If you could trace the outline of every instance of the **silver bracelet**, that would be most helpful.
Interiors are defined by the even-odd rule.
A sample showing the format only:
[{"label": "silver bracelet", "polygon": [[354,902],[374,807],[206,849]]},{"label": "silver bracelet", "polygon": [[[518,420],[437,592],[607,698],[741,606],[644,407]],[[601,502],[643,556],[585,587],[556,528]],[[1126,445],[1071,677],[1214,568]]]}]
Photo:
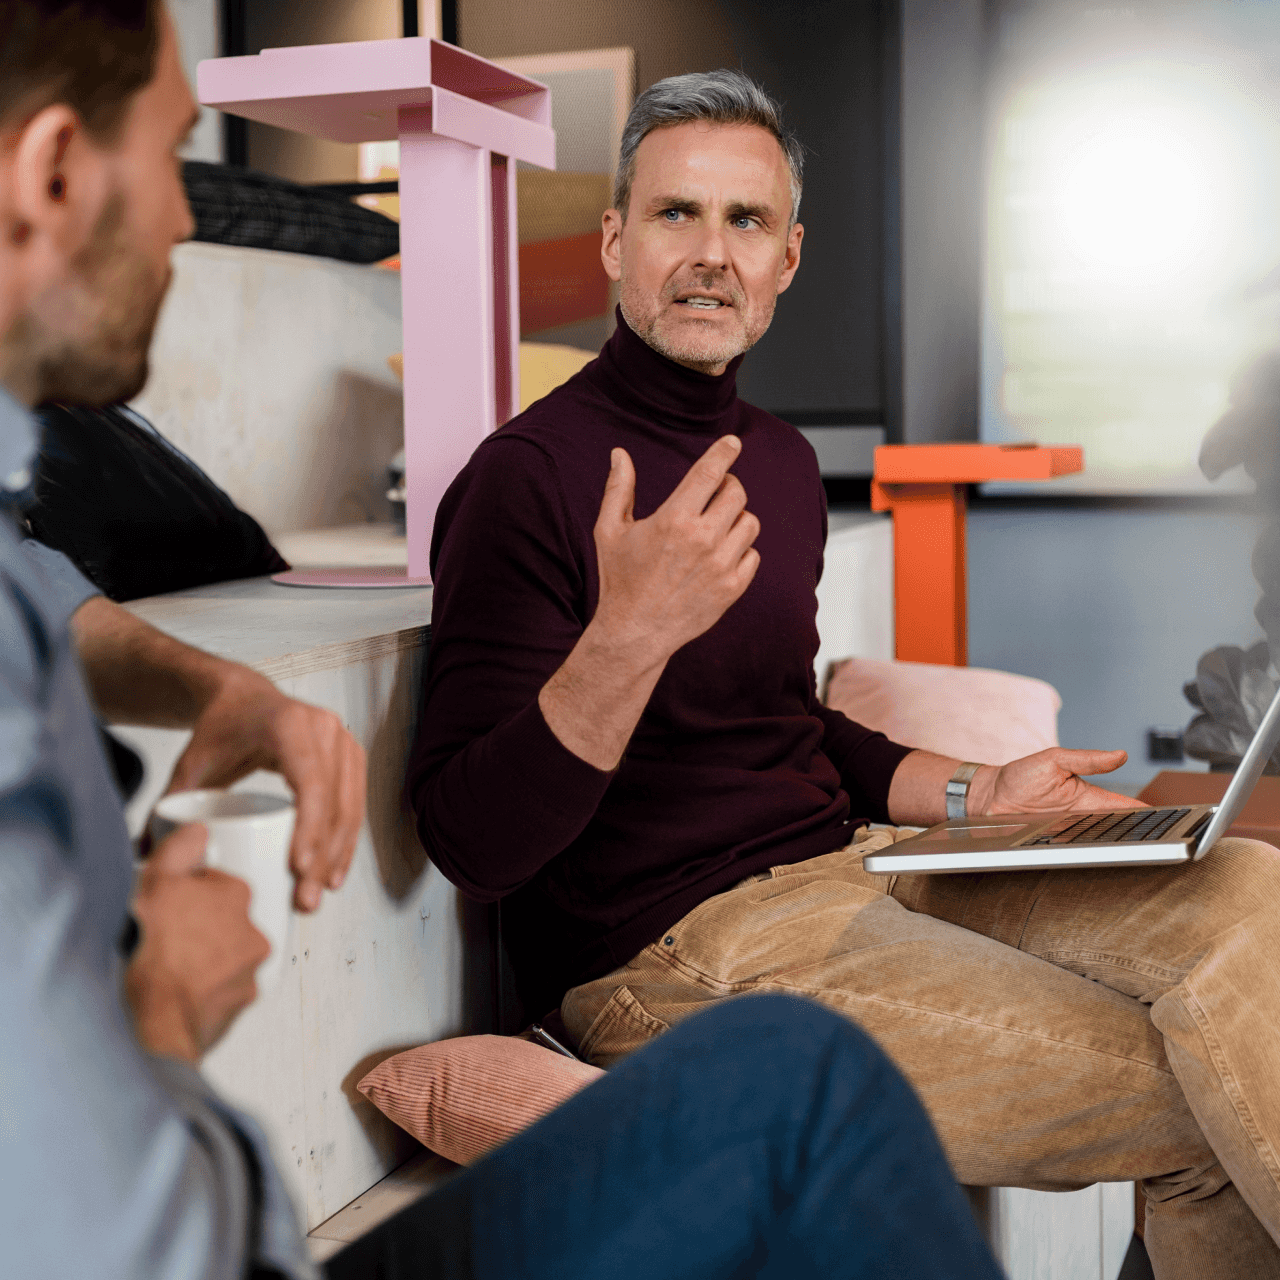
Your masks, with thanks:
[{"label": "silver bracelet", "polygon": [[960,765],[946,786],[946,815],[949,820],[967,817],[967,799],[973,777],[982,766],[978,763],[967,762]]}]

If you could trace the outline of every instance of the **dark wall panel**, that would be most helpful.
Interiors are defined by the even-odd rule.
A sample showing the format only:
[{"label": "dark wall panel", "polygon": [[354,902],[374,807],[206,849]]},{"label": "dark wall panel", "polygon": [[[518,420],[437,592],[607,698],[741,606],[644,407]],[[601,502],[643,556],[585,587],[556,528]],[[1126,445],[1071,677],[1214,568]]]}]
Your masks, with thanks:
[{"label": "dark wall panel", "polygon": [[882,81],[885,0],[803,0],[783,6],[763,0],[589,0],[458,0],[459,40],[464,47],[488,57],[629,45],[636,51],[637,91],[666,76],[721,66],[741,66],[783,102],[786,116],[809,149],[801,219],[806,231],[801,268],[791,289],[780,298],[774,325],[744,364],[739,384],[745,397],[764,407],[802,415],[805,422],[880,423],[884,409],[884,96]]},{"label": "dark wall panel", "polygon": [[457,0],[459,43],[465,48],[488,58],[628,46],[636,53],[637,92],[668,76],[733,64],[734,52],[732,32],[722,6],[714,0]]},{"label": "dark wall panel", "polygon": [[773,327],[745,362],[739,384],[744,397],[769,409],[805,413],[807,421],[879,422],[883,403],[884,134],[881,83],[882,41],[880,5],[876,0],[811,0],[782,7],[764,0],[730,0],[724,6],[734,36],[736,61],[783,102],[786,117],[809,149],[800,218],[805,230],[801,267],[790,290],[780,297]]}]

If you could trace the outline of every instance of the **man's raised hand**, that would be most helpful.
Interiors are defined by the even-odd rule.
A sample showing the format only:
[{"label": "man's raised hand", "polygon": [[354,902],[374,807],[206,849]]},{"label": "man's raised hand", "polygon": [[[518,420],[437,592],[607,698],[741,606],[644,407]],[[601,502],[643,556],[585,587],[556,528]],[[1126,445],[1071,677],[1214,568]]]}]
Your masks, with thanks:
[{"label": "man's raised hand", "polygon": [[193,725],[192,739],[176,764],[167,791],[229,786],[258,768],[279,772],[295,793],[297,816],[290,851],[290,865],[295,877],[294,906],[308,912],[319,906],[323,888],[337,889],[343,881],[352,859],[366,801],[366,762],[363,750],[334,713],[285,696],[261,675],[227,663],[217,694],[210,698]]},{"label": "man's raised hand", "polygon": [[752,546],[759,532],[759,521],[745,510],[746,495],[740,482],[727,472],[742,448],[736,436],[718,439],[691,468],[667,500],[647,519],[634,519],[635,472],[626,450],[615,448],[595,530],[600,586],[597,610],[571,652],[539,692],[538,703],[548,727],[566,749],[600,770],[615,770],[669,658],[684,645],[710,628],[745,591],[759,566],[759,555]]},{"label": "man's raised hand", "polygon": [[601,591],[593,624],[607,631],[614,642],[650,655],[661,663],[690,641],[708,630],[744,592],[757,571],[760,557],[753,545],[761,527],[757,518],[746,510],[747,495],[742,485],[728,470],[740,453],[741,442],[733,435],[716,440],[691,468],[667,500],[646,519],[634,520],[635,471],[628,453],[615,448],[595,531]]},{"label": "man's raised hand", "polygon": [[167,791],[227,787],[259,768],[279,772],[294,792],[298,812],[290,852],[290,865],[295,877],[294,905],[301,911],[315,910],[325,888],[338,889],[350,865],[364,814],[366,792],[365,755],[360,746],[334,713],[287,697],[258,672],[183,644],[101,596],[89,599],[73,615],[71,627],[94,699],[106,723],[192,729],[192,738],[176,764]]}]

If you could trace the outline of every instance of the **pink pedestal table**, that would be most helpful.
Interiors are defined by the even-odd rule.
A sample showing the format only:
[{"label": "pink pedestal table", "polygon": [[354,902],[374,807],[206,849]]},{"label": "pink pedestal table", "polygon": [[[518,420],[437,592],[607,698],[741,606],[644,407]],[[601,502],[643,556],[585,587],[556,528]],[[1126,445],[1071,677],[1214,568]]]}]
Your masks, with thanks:
[{"label": "pink pedestal table", "polygon": [[426,37],[263,50],[259,55],[201,61],[197,77],[199,101],[225,112],[344,144],[399,138],[408,575],[350,569],[278,575],[295,586],[413,586],[429,584],[429,544],[439,499],[483,437],[514,415],[519,404],[516,160],[554,169],[555,137],[550,125],[550,90],[451,45]]}]

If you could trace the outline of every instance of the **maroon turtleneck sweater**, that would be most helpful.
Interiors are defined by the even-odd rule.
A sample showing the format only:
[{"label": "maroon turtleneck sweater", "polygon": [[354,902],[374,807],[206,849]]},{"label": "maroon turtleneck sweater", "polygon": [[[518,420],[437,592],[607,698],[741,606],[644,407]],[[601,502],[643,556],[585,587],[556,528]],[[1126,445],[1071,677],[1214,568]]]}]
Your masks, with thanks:
[{"label": "maroon turtleneck sweater", "polygon": [[[426,688],[406,786],[421,838],[435,865],[470,898],[503,901],[504,931],[522,994],[535,1014],[553,1007],[566,989],[623,964],[699,903],[757,871],[827,853],[847,843],[856,821],[885,820],[890,779],[907,750],[820,704],[815,692],[816,598],[827,528],[825,499],[813,450],[796,429],[736,398],[736,361],[718,378],[686,369],[650,350],[619,317],[618,328],[596,362],[482,442],[439,504],[430,555],[434,594]],[[746,591],[711,629],[672,655],[616,771],[605,773],[575,756],[550,732],[537,702],[539,690],[570,653],[597,606],[599,583],[593,532],[614,446],[627,449],[636,471],[635,519],[651,515],[716,438],[738,434],[743,448],[733,467],[761,524],[758,573]]]}]

